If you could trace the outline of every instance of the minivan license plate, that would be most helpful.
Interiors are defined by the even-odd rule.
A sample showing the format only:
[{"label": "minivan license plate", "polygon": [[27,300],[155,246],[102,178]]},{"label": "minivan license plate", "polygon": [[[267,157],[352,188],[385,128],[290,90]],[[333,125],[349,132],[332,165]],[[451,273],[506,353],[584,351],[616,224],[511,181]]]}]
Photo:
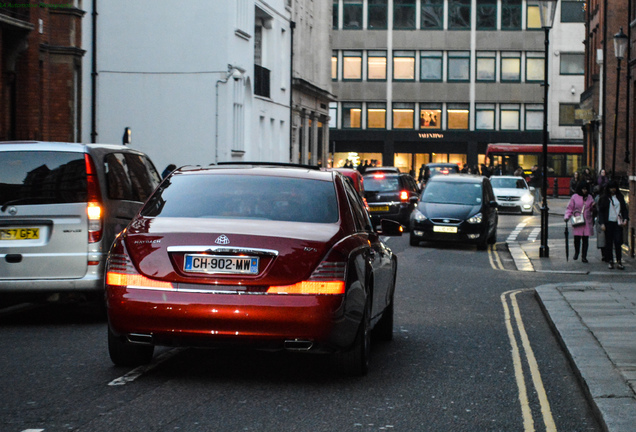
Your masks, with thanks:
[{"label": "minivan license plate", "polygon": [[189,272],[212,274],[249,274],[254,275],[258,274],[259,257],[239,256],[215,255],[191,254],[185,254],[184,271]]},{"label": "minivan license plate", "polygon": [[15,228],[11,229],[0,229],[0,240],[35,240],[39,239],[39,228]]}]

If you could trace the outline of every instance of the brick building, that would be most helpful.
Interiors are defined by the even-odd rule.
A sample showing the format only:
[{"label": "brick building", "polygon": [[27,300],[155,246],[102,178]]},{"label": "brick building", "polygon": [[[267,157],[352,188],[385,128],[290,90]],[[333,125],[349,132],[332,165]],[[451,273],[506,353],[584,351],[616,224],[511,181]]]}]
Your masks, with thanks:
[{"label": "brick building", "polygon": [[5,1],[0,3],[0,140],[11,140],[80,141],[81,60],[84,52],[81,48],[81,24],[84,13],[81,9],[81,0],[50,0],[46,3],[29,0]]}]

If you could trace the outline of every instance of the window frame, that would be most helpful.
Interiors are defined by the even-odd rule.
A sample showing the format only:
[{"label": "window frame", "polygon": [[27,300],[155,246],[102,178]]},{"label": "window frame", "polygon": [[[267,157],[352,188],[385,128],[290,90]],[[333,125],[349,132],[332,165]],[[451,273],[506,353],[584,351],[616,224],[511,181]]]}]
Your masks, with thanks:
[{"label": "window frame", "polygon": [[[446,115],[446,130],[470,130],[470,104],[466,103],[450,103],[446,105],[445,113]],[[461,111],[467,111],[466,118],[466,127],[459,128],[451,127],[450,116],[451,111],[456,111],[454,110]]]},{"label": "window frame", "polygon": [[[384,102],[366,102],[366,128],[370,130],[387,130],[387,104]],[[369,111],[373,109],[379,110],[383,109],[384,113],[384,127],[372,127],[370,124],[370,117]]]},{"label": "window frame", "polygon": [[[388,29],[388,0],[367,0],[367,30],[384,30]],[[380,11],[383,7],[384,11],[384,26],[372,26],[371,22],[372,12],[376,10]]]},{"label": "window frame", "polygon": [[[497,115],[496,110],[496,104],[488,104],[477,103],[475,106],[475,131],[491,131],[496,130]],[[492,123],[490,128],[483,128],[479,127],[479,121],[478,123],[479,113],[489,112],[492,113]]]},{"label": "window frame", "polygon": [[[448,51],[447,62],[447,82],[452,83],[470,82],[471,67],[470,56],[470,51]],[[451,62],[459,60],[460,59],[467,62],[468,68],[467,73],[467,77],[464,79],[459,79],[451,78]]]},{"label": "window frame", "polygon": [[[395,102],[392,105],[392,130],[415,130],[415,103]],[[410,120],[411,122],[411,127],[396,127],[396,110],[410,110],[412,115]]]},{"label": "window frame", "polygon": [[[500,58],[500,83],[517,83],[521,82],[521,53],[516,51],[512,52],[502,52]],[[516,59],[518,63],[518,73],[516,79],[510,79],[504,78],[504,60]]]},{"label": "window frame", "polygon": [[[576,109],[580,109],[580,104],[576,103],[560,102],[559,105],[559,126],[579,126],[583,125],[582,120],[576,120]],[[564,107],[573,107],[573,123],[564,123],[563,120],[563,111],[562,111]]]},{"label": "window frame", "polygon": [[[442,108],[442,104],[434,103],[419,103],[419,113],[418,118],[419,122],[418,127],[419,130],[442,130],[442,119],[443,113]],[[422,116],[424,111],[437,112],[437,125],[432,127],[430,126],[423,126]]]},{"label": "window frame", "polygon": [[[527,52],[525,62],[525,82],[532,83],[539,83],[545,81],[545,60],[544,53]],[[529,64],[533,60],[542,60],[541,71],[542,71],[542,75],[541,79],[531,79],[529,76],[529,70],[530,72]]]},{"label": "window frame", "polygon": [[[425,0],[421,0],[420,7],[420,30],[444,30],[444,20],[445,16],[444,9],[444,0]],[[431,10],[435,12],[441,12],[438,14],[433,14],[440,18],[440,24],[437,26],[425,26],[425,10]],[[425,3],[427,1],[430,3]]]},{"label": "window frame", "polygon": [[[363,77],[363,69],[362,64],[363,56],[363,52],[359,50],[344,50],[342,53],[342,81],[351,82],[358,82],[362,81]],[[359,58],[360,63],[359,68],[359,78],[346,78],[345,76],[347,65],[347,59],[352,59],[354,58]]]},{"label": "window frame", "polygon": [[[518,31],[522,30],[523,10],[523,2],[520,0],[501,0],[501,20],[500,29],[503,31]],[[517,27],[510,26],[508,25],[504,26],[504,20],[509,17],[504,16],[507,12],[509,15],[511,23],[515,17],[515,11],[517,11],[518,25]]]},{"label": "window frame", "polygon": [[[415,51],[407,50],[397,50],[393,52],[392,65],[392,81],[397,82],[414,82],[415,80],[416,65],[415,64]],[[407,58],[412,59],[412,70],[413,78],[396,78],[395,74],[397,69],[395,62],[397,58]]]},{"label": "window frame", "polygon": [[[362,111],[363,107],[361,102],[342,102],[342,110],[341,129],[358,130],[362,129]],[[351,116],[350,112],[355,109],[358,109],[360,112],[359,126],[351,126]],[[349,126],[347,126],[346,115],[349,111]]]},{"label": "window frame", "polygon": [[[544,118],[543,120],[544,112],[543,105],[537,104],[526,104],[524,108],[524,130],[528,131],[533,130],[531,131],[538,130],[543,130],[543,124]],[[531,113],[541,113],[541,118],[540,127],[536,128],[529,128],[528,125],[532,123],[528,121],[528,115]]]},{"label": "window frame", "polygon": [[[476,6],[477,10],[476,17],[476,30],[497,30],[498,22],[497,18],[498,16],[498,0],[476,0]],[[486,10],[493,7],[494,6],[494,26],[488,26],[480,25],[480,10]],[[480,3],[481,2],[488,2],[488,4]],[[493,14],[485,14],[490,16]]]},{"label": "window frame", "polygon": [[[519,104],[501,104],[499,109],[500,113],[499,118],[499,131],[519,131],[521,128],[521,108]],[[517,121],[516,127],[511,128],[507,128],[509,127],[504,128],[504,113],[508,112],[512,112],[516,113]]]},{"label": "window frame", "polygon": [[[420,54],[420,82],[443,82],[444,76],[444,56],[443,51],[421,51]],[[425,59],[437,60],[439,67],[439,79],[435,78],[435,79],[424,78],[422,75],[424,70],[423,65],[424,58]]]},{"label": "window frame", "polygon": [[[494,51],[476,51],[476,67],[475,82],[497,82],[497,53]],[[492,60],[493,72],[492,79],[484,79],[479,77],[480,68],[479,66],[480,60]]]},{"label": "window frame", "polygon": [[[342,0],[343,15],[342,16],[342,30],[361,30],[363,27],[363,0]],[[355,10],[355,9],[359,10],[359,24],[356,26],[347,25],[347,16],[348,10]]]},{"label": "window frame", "polygon": [[[415,30],[417,27],[417,19],[416,0],[393,0],[393,30]],[[398,15],[397,11],[400,10],[409,11],[407,10],[411,9],[412,19],[412,23],[407,26],[397,26],[396,18]]]},{"label": "window frame", "polygon": [[[581,76],[585,74],[585,53],[575,52],[561,52],[559,59],[559,74],[565,76]],[[576,56],[578,58],[582,60],[580,64],[581,68],[581,73],[563,73],[563,61],[564,57],[568,57],[568,56],[572,57]],[[572,64],[574,63],[569,63]]]},{"label": "window frame", "polygon": [[[447,3],[448,8],[447,13],[447,18],[448,22],[447,25],[448,30],[459,31],[470,31],[472,25],[471,21],[472,11],[472,4],[471,0],[448,0]],[[456,5],[457,11],[461,12],[457,15],[460,15],[467,10],[468,20],[467,26],[458,26],[453,24],[451,13],[451,8]]]},{"label": "window frame", "polygon": [[[387,82],[387,74],[388,70],[387,69],[388,65],[387,52],[380,50],[373,50],[367,52],[366,68],[366,80],[370,82]],[[385,63],[384,64],[384,78],[371,78],[370,75],[371,68],[370,65],[370,59],[374,58],[383,58]]]}]

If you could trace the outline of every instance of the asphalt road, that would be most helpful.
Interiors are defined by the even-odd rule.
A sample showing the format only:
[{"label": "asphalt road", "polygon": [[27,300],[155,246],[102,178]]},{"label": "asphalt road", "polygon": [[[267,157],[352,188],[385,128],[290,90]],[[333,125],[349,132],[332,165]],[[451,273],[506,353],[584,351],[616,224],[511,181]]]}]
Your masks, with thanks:
[{"label": "asphalt road", "polygon": [[[105,319],[94,317],[91,310],[70,306],[21,305],[0,311],[0,432],[39,431],[379,431],[601,431],[562,350],[551,331],[531,288],[580,276],[514,271],[504,247],[478,252],[474,246],[453,245],[409,247],[407,236],[387,241],[399,257],[394,341],[374,344],[371,371],[366,378],[349,378],[334,374],[323,357],[283,353],[159,348],[152,366],[133,370],[113,366],[107,354]],[[502,215],[499,231],[501,243],[522,217]]]}]

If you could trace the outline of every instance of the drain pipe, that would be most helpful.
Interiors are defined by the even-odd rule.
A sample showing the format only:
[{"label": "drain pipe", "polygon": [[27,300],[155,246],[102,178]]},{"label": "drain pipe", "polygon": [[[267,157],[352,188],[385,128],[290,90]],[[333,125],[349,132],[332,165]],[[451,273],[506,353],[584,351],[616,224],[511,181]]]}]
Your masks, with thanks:
[{"label": "drain pipe", "polygon": [[97,82],[97,42],[96,40],[97,36],[96,25],[97,27],[97,0],[93,0],[92,5],[92,43],[91,88],[91,143],[96,143],[97,132],[96,129],[96,98],[97,92],[96,88]]},{"label": "drain pipe", "polygon": [[290,119],[289,126],[290,130],[289,134],[290,142],[290,157],[289,161],[292,162],[294,161],[294,157],[293,153],[294,149],[293,142],[293,120],[294,116],[293,101],[293,73],[294,69],[293,65],[294,61],[294,30],[296,26],[295,21],[290,21],[290,29],[291,33],[290,38],[291,41],[290,46]]}]

